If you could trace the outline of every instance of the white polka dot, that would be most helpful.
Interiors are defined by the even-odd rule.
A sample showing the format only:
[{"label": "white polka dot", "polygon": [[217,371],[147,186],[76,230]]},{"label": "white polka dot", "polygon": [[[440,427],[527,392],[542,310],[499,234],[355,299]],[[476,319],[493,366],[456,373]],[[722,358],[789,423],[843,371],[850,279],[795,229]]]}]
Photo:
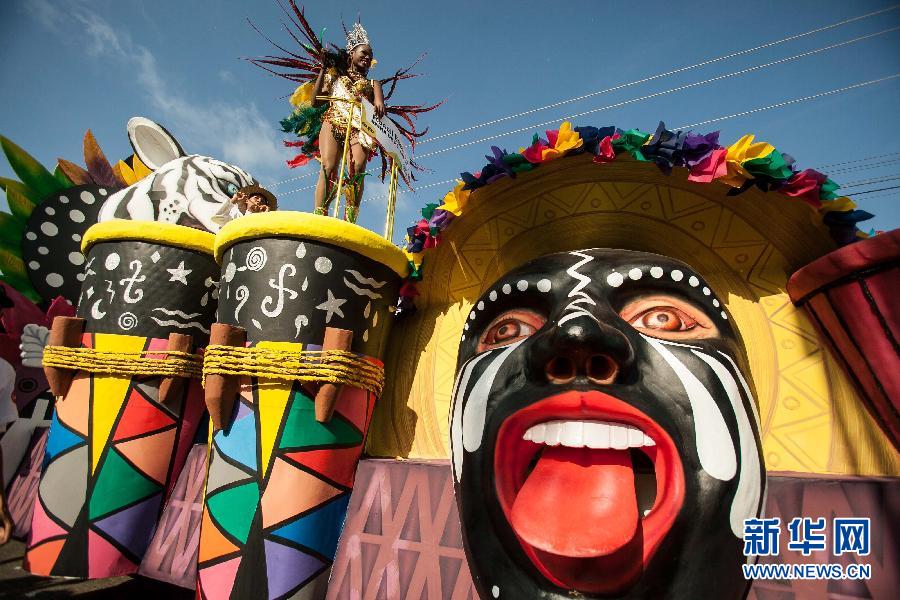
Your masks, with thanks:
[{"label": "white polka dot", "polygon": [[639,280],[642,276],[642,272],[641,270],[637,268],[632,268],[628,273],[629,278],[633,280]]},{"label": "white polka dot", "polygon": [[517,282],[516,286],[518,290],[523,292],[527,290],[528,286],[528,282],[524,280],[521,280]]},{"label": "white polka dot", "polygon": [[28,263],[28,267],[32,270],[39,270],[40,268],[40,264],[36,261],[31,261]]},{"label": "white polka dot", "polygon": [[469,319],[472,320],[476,317],[476,313],[473,311],[469,313]]},{"label": "white polka dot", "polygon": [[37,239],[37,235],[33,231],[29,231],[25,233],[25,238],[30,241],[34,241]]},{"label": "white polka dot", "polygon": [[120,261],[120,257],[117,253],[113,252],[105,259],[104,265],[107,270],[113,270],[118,267]]},{"label": "white polka dot", "polygon": [[494,290],[492,290],[489,294],[489,299],[490,301],[494,301],[496,300],[498,296],[496,291]]},{"label": "white polka dot", "polygon": [[226,266],[224,277],[225,282],[231,282],[234,277],[236,273],[237,268],[234,262],[229,262]]},{"label": "white polka dot", "polygon": [[726,320],[728,319],[727,315],[723,310],[721,313],[721,317]]},{"label": "white polka dot", "polygon": [[39,254],[43,255],[47,255],[49,252],[48,248],[43,246],[41,246],[37,248]]},{"label": "white polka dot", "polygon": [[707,287],[703,287],[702,289],[702,293],[707,296],[708,296],[711,294],[711,290]]},{"label": "white polka dot", "polygon": [[55,215],[55,209],[51,206],[46,206],[45,208],[45,212],[46,214],[51,216]]},{"label": "white polka dot", "polygon": [[467,336],[463,335],[461,337],[461,341],[465,341],[466,337]]},{"label": "white polka dot", "polygon": [[80,223],[84,222],[85,216],[83,212],[77,209],[72,209],[69,213],[69,217],[73,222]]},{"label": "white polka dot", "polygon": [[105,188],[101,188],[100,190],[99,188],[99,194],[102,196],[106,196],[108,192],[107,191]]},{"label": "white polka dot", "polygon": [[48,236],[54,236],[58,233],[58,229],[56,225],[50,222],[45,222],[41,224],[40,228],[43,233]]},{"label": "white polka dot", "polygon": [[73,252],[75,251],[69,253],[68,258],[71,263],[76,266],[80,265],[84,263],[84,256],[79,252]]},{"label": "white polka dot", "polygon": [[484,310],[484,308],[485,306],[483,301],[479,301],[477,305],[477,310],[480,311]]},{"label": "white polka dot", "polygon": [[326,274],[330,272],[332,268],[332,262],[326,257],[323,256],[316,259],[314,263],[315,269],[322,274]]},{"label": "white polka dot", "polygon": [[507,295],[511,293],[512,287],[508,284],[504,284],[502,287],[502,292]]},{"label": "white polka dot", "polygon": [[95,202],[95,198],[93,194],[88,191],[83,191],[80,195],[80,199],[86,204],[92,204]]},{"label": "white polka dot", "polygon": [[469,325],[467,322],[464,326],[464,330],[467,331],[469,330]]},{"label": "white polka dot", "polygon": [[306,251],[305,244],[301,242],[298,247],[295,253],[298,259],[299,258],[304,258],[306,254]]},{"label": "white polka dot", "polygon": [[52,287],[57,288],[62,286],[64,282],[63,277],[56,273],[48,273],[45,279],[47,284]]},{"label": "white polka dot", "polygon": [[552,286],[550,279],[543,279],[538,282],[536,287],[539,291],[544,293],[549,292]]},{"label": "white polka dot", "polygon": [[63,204],[68,204],[69,202],[69,198],[65,196],[60,196],[59,199],[60,203]]},{"label": "white polka dot", "polygon": [[83,273],[80,273],[76,274],[76,279],[81,282],[83,282],[85,279],[85,274]]},{"label": "white polka dot", "polygon": [[495,585],[496,586],[492,586],[491,593],[494,598],[499,598],[500,592],[500,591],[499,587]]},{"label": "white polka dot", "polygon": [[692,287],[697,287],[699,284],[699,279],[695,276],[691,276],[688,280],[689,285]]},{"label": "white polka dot", "polygon": [[624,281],[623,275],[617,272],[614,272],[608,275],[606,280],[608,285],[613,287],[617,287],[621,286]]},{"label": "white polka dot", "polygon": [[82,238],[82,237],[80,234],[76,233],[71,236],[73,241],[78,242],[80,242]]},{"label": "white polka dot", "polygon": [[655,266],[657,267],[652,267],[650,270],[650,275],[654,278],[658,279],[662,277],[664,273],[663,269],[661,267]]},{"label": "white polka dot", "polygon": [[675,281],[677,282],[682,280],[684,275],[683,275],[682,271],[678,270],[673,270],[671,273],[671,278]]},{"label": "white polka dot", "polygon": [[712,303],[714,307],[719,307],[720,305],[719,301],[717,299],[713,299]]}]

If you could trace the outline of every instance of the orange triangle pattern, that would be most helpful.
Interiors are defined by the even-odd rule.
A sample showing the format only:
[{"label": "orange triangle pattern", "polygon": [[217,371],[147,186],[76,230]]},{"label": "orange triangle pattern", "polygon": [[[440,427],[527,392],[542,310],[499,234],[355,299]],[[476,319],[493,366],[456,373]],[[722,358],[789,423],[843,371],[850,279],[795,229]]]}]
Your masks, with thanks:
[{"label": "orange triangle pattern", "polygon": [[282,522],[317,506],[343,492],[315,476],[293,466],[280,458],[275,458],[266,488],[261,501],[263,527],[266,528]]},{"label": "orange triangle pattern", "polygon": [[53,568],[66,541],[66,537],[44,543],[29,549],[25,557],[24,566],[26,570],[36,575],[48,576]]},{"label": "orange triangle pattern", "polygon": [[203,562],[238,551],[240,549],[225,537],[211,519],[206,508],[203,513],[199,546],[198,561]]},{"label": "orange triangle pattern", "polygon": [[128,401],[118,425],[113,439],[116,441],[155,431],[175,424],[174,419],[141,395],[137,389],[132,389]]},{"label": "orange triangle pattern", "polygon": [[352,487],[355,475],[358,459],[363,447],[357,446],[352,448],[300,451],[285,453],[284,456],[306,467],[343,486]]},{"label": "orange triangle pattern", "polygon": [[175,438],[177,431],[174,427],[160,433],[114,444],[116,448],[135,466],[147,476],[161,485],[165,484],[168,473],[171,456],[175,445]]},{"label": "orange triangle pattern", "polygon": [[84,437],[88,437],[88,423],[91,383],[90,372],[78,372],[74,378],[67,393],[61,402],[57,402],[56,409],[59,420],[68,427]]}]

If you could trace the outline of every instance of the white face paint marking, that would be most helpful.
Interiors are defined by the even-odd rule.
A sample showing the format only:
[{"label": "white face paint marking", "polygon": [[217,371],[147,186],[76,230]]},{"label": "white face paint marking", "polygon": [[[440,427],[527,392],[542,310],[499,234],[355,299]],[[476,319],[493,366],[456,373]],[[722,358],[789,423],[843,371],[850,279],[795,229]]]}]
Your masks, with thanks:
[{"label": "white face paint marking", "polygon": [[695,276],[691,276],[688,280],[688,284],[692,287],[697,287],[699,284],[699,279]]},{"label": "white face paint marking", "polygon": [[658,279],[662,277],[664,273],[663,269],[661,267],[655,266],[650,269],[650,274],[653,278]]},{"label": "white face paint marking", "polygon": [[677,282],[682,280],[684,275],[682,271],[676,269],[671,272],[671,278],[675,281]]},{"label": "white face paint marking", "polygon": [[633,268],[629,271],[628,275],[630,279],[635,280],[635,281],[640,279],[641,278],[643,273],[640,269],[636,268]]},{"label": "white face paint marking", "polygon": [[[495,379],[496,375],[510,353],[520,346],[525,340],[521,340],[492,353],[500,352],[487,367],[473,387],[463,412],[463,422],[462,439],[464,449],[469,452],[475,452],[480,448],[484,432],[487,400]],[[465,387],[461,387],[461,393],[465,394]]]},{"label": "white face paint marking", "polygon": [[732,480],[736,472],[736,456],[733,442],[722,414],[709,392],[689,369],[664,346],[665,342],[640,334],[650,344],[671,367],[687,392],[693,415],[697,452],[702,468],[711,476],[722,481]]},{"label": "white face paint marking", "polygon": [[539,291],[545,293],[551,291],[552,284],[549,279],[543,279],[538,281],[536,286]]},{"label": "white face paint marking", "polygon": [[486,352],[470,359],[460,370],[451,395],[452,400],[451,415],[451,452],[455,477],[457,481],[461,480],[463,457],[463,434],[462,401],[457,391],[466,389],[473,369],[477,363],[492,353]]},{"label": "white face paint marking", "polygon": [[619,272],[614,272],[608,275],[606,280],[608,285],[612,287],[617,287],[621,286],[624,282],[624,277]]},{"label": "white face paint marking", "polygon": [[492,290],[489,294],[489,299],[490,301],[494,301],[496,300],[498,296],[496,291],[494,290]]},{"label": "white face paint marking", "polygon": [[502,292],[507,295],[511,293],[512,289],[510,285],[505,283],[502,287]]},{"label": "white face paint marking", "polygon": [[527,290],[528,286],[528,282],[524,280],[521,280],[517,282],[516,286],[519,291],[523,292]]},{"label": "white face paint marking", "polygon": [[[701,352],[692,352],[711,367],[723,386],[730,400],[737,420],[741,463],[738,485],[731,505],[730,518],[731,530],[737,538],[743,539],[743,524],[745,519],[756,517],[759,504],[761,488],[759,457],[753,430],[750,423],[735,379],[725,366],[715,359]],[[752,404],[753,399],[747,396]]]}]

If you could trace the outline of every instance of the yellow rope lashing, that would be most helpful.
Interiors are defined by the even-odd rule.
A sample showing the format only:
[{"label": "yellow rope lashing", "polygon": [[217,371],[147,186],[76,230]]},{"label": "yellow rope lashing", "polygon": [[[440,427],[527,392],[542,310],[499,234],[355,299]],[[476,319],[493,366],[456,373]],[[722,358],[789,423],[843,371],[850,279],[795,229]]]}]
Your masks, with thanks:
[{"label": "yellow rope lashing", "polygon": [[87,371],[94,373],[106,373],[119,375],[181,377],[194,378],[202,376],[202,359],[201,355],[178,351],[162,350],[129,352],[125,351],[96,350],[92,348],[56,346],[45,346],[43,356],[43,366]]},{"label": "yellow rope lashing", "polygon": [[295,351],[253,347],[237,347],[221,345],[210,345],[205,349],[203,367],[204,383],[206,376],[212,374],[246,376],[293,381],[327,382],[363,388],[380,396],[384,383],[384,370],[382,366],[375,364],[352,352],[339,350],[311,351],[307,350]]}]

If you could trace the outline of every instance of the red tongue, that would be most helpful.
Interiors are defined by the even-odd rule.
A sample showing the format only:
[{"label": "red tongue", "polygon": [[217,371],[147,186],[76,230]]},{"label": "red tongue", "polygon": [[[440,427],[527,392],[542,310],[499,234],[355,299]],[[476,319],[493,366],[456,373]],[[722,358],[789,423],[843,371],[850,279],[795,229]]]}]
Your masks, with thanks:
[{"label": "red tongue", "polygon": [[559,447],[546,447],[537,464],[516,496],[510,515],[510,522],[517,535],[533,547],[553,554],[584,558],[608,555],[621,548],[634,537],[639,522],[633,470],[628,450],[599,449]]}]

